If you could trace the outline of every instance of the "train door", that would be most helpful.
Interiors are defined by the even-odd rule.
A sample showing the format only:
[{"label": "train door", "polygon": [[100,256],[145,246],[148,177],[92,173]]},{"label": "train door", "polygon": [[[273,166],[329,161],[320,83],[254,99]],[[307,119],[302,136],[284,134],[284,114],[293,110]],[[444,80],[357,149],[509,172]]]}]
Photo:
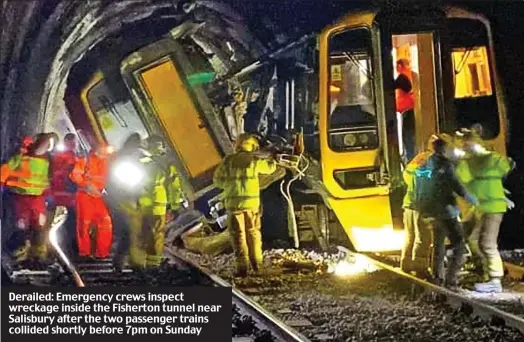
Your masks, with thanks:
[{"label": "train door", "polygon": [[408,162],[417,153],[423,151],[430,136],[438,131],[438,109],[435,55],[434,46],[434,32],[417,32],[408,34],[393,34],[391,39],[392,45],[392,52],[396,108],[399,137],[399,148],[404,158],[404,162]]},{"label": "train door", "polygon": [[209,173],[213,171],[215,166],[222,160],[222,155],[206,127],[184,84],[171,59],[168,58],[136,72],[142,85],[153,105],[158,118],[168,135],[178,154],[182,157],[187,171],[192,179],[204,176],[208,178],[212,177]]},{"label": "train door", "polygon": [[133,53],[122,61],[120,71],[126,85],[138,110],[147,123],[149,129],[158,132],[166,138],[172,148],[173,162],[184,179],[186,194],[190,200],[194,200],[213,190],[213,172],[224,156],[234,149],[225,129],[202,84],[202,75],[207,76],[213,69],[204,63],[200,55],[189,55],[186,50],[172,38],[164,38]]}]

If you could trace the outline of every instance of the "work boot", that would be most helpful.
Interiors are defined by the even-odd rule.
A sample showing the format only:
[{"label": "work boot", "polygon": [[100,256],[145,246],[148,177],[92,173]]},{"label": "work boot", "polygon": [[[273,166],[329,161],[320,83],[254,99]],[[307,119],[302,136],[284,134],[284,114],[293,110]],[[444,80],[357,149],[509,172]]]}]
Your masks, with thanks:
[{"label": "work boot", "polygon": [[444,287],[452,291],[456,291],[461,288],[460,287],[457,279],[456,278],[452,278],[448,280],[448,278],[444,283]]},{"label": "work boot", "polygon": [[432,278],[431,272],[427,269],[421,268],[423,269],[416,269],[413,271],[415,274],[415,276],[421,279],[428,280]]},{"label": "work boot", "polygon": [[499,293],[503,291],[502,285],[501,284],[501,280],[498,278],[493,278],[488,281],[489,282],[479,283],[475,284],[474,288],[476,292],[485,293]]}]

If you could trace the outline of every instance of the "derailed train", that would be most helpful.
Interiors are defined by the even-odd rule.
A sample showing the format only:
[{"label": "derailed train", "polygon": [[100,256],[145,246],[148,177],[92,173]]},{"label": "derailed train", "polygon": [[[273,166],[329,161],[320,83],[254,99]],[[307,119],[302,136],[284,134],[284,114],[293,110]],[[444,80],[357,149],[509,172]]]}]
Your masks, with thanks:
[{"label": "derailed train", "polygon": [[304,176],[293,188],[292,198],[298,223],[297,231],[288,230],[302,242],[313,241],[325,246],[331,242],[350,244],[355,250],[365,252],[399,250],[403,241],[401,200],[405,190],[402,181],[401,137],[402,131],[397,119],[394,84],[396,59],[408,59],[418,76],[415,106],[415,147],[420,152],[431,134],[479,124],[484,138],[499,153],[505,154],[508,132],[505,101],[496,67],[490,22],[479,14],[456,7],[423,4],[397,10],[385,7],[350,13],[318,33],[311,34],[257,61],[246,61],[243,69],[233,70],[229,61],[235,59],[235,45],[225,41],[228,53],[216,54],[199,30],[202,24],[186,22],[174,28],[163,38],[138,49],[102,69],[114,71],[109,75],[99,71],[80,89],[68,91],[66,101],[72,122],[79,134],[90,133],[118,148],[130,132],[139,132],[144,137],[153,133],[163,135],[171,145],[173,160],[183,178],[186,192],[191,200],[205,201],[216,198],[218,191],[212,186],[212,173],[224,156],[233,151],[233,142],[240,131],[255,133],[291,151],[295,140],[305,140],[304,164],[308,165]]}]

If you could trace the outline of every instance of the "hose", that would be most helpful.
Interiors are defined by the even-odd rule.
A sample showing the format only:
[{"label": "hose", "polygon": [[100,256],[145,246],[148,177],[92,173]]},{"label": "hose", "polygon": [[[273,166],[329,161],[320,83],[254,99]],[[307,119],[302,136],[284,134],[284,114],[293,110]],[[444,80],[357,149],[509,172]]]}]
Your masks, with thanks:
[{"label": "hose", "polygon": [[[289,217],[291,220],[293,237],[294,241],[294,247],[299,249],[299,242],[298,229],[294,207],[293,201],[291,197],[290,189],[292,183],[301,178],[305,176],[305,172],[309,166],[309,161],[303,157],[303,153],[301,153],[296,167],[291,169],[297,173],[288,183],[284,192],[284,187],[285,179],[281,181],[280,187],[280,191],[283,196],[286,200],[288,204]],[[300,163],[303,159],[306,163],[303,169],[299,168]]]}]

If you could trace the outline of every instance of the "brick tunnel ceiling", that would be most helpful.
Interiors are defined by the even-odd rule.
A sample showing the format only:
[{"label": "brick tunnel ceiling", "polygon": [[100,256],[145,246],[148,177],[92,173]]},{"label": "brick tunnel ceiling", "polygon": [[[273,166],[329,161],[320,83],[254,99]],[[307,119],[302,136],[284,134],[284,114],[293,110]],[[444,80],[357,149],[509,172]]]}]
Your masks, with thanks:
[{"label": "brick tunnel ceiling", "polygon": [[[135,32],[152,25],[151,34],[161,34],[184,22],[205,23],[200,34],[213,45],[214,53],[227,53],[227,45],[222,43],[226,38],[241,52],[238,64],[249,62],[305,33],[319,29],[341,13],[340,5],[326,5],[316,1],[303,1],[302,11],[295,11],[296,4],[247,0],[198,1],[156,0],[115,1],[111,0],[89,1],[53,0],[39,1],[27,1],[5,0],[2,4],[2,24],[0,89],[2,130],[1,135],[1,160],[6,158],[22,135],[31,134],[43,127],[48,114],[63,110],[63,97],[68,74],[74,64],[107,37],[117,37],[123,32]],[[316,13],[314,21],[310,20],[312,13]],[[124,39],[134,39],[128,34]]]}]

